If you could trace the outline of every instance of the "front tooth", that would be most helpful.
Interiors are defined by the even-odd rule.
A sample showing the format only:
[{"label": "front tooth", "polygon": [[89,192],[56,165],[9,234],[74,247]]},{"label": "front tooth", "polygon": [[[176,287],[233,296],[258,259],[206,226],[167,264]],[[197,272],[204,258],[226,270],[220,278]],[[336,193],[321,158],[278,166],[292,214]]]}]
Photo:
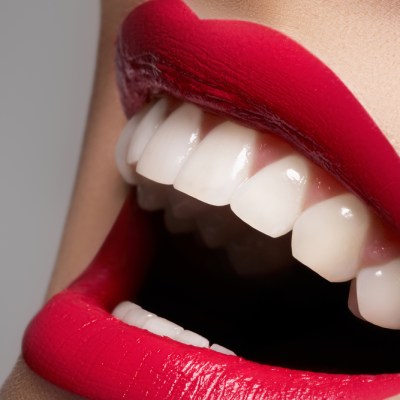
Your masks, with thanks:
[{"label": "front tooth", "polygon": [[363,268],[358,273],[356,281],[358,306],[360,314],[368,321],[379,326],[391,329],[400,329],[400,259],[396,259],[383,265]]},{"label": "front tooth", "polygon": [[147,144],[164,120],[167,114],[169,103],[167,98],[163,98],[154,104],[144,116],[133,133],[129,146],[127,154],[127,161],[129,165],[134,166],[140,158]]},{"label": "front tooth", "polygon": [[321,202],[312,206],[302,213],[294,225],[292,237],[292,251],[294,257],[329,281],[336,282],[346,281],[355,277],[360,264],[361,254],[369,225],[369,212],[366,207],[358,198],[351,194],[344,194]]},{"label": "front tooth", "polygon": [[155,134],[150,140],[141,156],[137,166],[137,172],[146,177],[154,181],[165,184],[173,184],[182,166],[190,154],[200,141],[200,129],[202,117],[202,111],[196,106],[189,104],[184,104],[173,112],[161,125]]},{"label": "front tooth", "polygon": [[229,204],[233,192],[239,184],[245,180],[249,174],[251,156],[254,152],[257,132],[231,122],[226,122],[221,124],[209,132],[190,157],[182,168],[174,183],[176,189],[211,205],[220,206]]},{"label": "front tooth", "polygon": [[267,235],[275,238],[283,235],[292,230],[295,221],[301,211],[306,191],[306,185],[308,173],[308,163],[303,157],[296,155],[291,155],[269,165],[260,170],[253,176],[241,185],[232,196],[231,205],[232,211],[241,219],[254,228]]},{"label": "front tooth", "polygon": [[116,146],[115,151],[115,158],[117,167],[121,175],[127,183],[132,184],[136,183],[136,174],[133,169],[128,163],[127,159],[129,144],[136,129],[140,122],[148,111],[149,105],[142,110],[134,115],[127,123],[121,133]]}]

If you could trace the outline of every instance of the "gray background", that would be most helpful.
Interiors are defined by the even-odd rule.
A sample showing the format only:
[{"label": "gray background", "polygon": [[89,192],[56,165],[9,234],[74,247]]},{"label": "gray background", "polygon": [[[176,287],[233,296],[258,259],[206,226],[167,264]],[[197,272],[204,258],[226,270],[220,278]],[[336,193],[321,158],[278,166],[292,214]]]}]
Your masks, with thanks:
[{"label": "gray background", "polygon": [[22,334],[29,320],[40,307],[55,258],[75,174],[85,122],[93,75],[99,20],[99,5],[97,0],[34,0],[0,0],[0,319],[0,386],[8,373],[19,352]]}]

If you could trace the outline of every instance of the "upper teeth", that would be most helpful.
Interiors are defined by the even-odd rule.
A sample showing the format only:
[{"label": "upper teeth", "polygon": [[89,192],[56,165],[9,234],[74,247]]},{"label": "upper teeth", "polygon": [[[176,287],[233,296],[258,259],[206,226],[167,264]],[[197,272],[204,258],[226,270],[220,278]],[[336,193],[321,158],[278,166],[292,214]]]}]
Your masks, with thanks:
[{"label": "upper teeth", "polygon": [[[357,278],[357,295],[361,316],[373,323],[386,327],[400,329],[400,318],[394,318],[395,311],[400,315],[400,258],[396,239],[396,251],[388,257],[384,250],[379,256],[368,257],[373,246],[378,242],[382,248],[388,247],[386,229],[377,229],[379,223],[368,207],[354,195],[350,193],[319,168],[275,136],[249,129],[230,121],[208,122],[211,118],[194,105],[182,104],[174,109],[167,99],[163,98],[151,106],[147,106],[129,121],[120,137],[116,152],[117,164],[125,180],[130,183],[145,183],[139,192],[139,203],[145,208],[153,210],[167,208],[166,221],[173,231],[191,230],[196,223],[212,247],[224,244],[220,237],[231,237],[230,233],[239,231],[232,217],[222,218],[219,230],[215,217],[211,223],[205,218],[196,219],[196,213],[206,216],[212,206],[230,205],[231,210],[244,222],[266,235],[276,238],[292,231],[292,250],[294,257],[330,281],[338,282]],[[173,197],[172,186],[177,190],[201,201],[184,199],[178,203],[170,202]],[[224,227],[222,221],[229,221],[228,228]],[[383,300],[380,293],[390,293]],[[375,231],[379,233],[380,237],[374,237]],[[181,221],[174,227],[174,220]],[[156,186],[151,181],[163,184]],[[380,301],[373,298],[379,295]]]}]

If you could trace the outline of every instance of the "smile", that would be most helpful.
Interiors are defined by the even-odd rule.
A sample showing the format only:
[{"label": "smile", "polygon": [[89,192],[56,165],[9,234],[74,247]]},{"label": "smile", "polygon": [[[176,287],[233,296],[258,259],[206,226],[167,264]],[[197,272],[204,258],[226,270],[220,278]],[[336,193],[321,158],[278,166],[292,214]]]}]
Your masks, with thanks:
[{"label": "smile", "polygon": [[[151,0],[136,9],[124,22],[118,40],[118,79],[123,105],[129,119],[116,148],[116,161],[124,180],[135,186],[97,257],[79,279],[49,302],[28,327],[24,342],[24,358],[34,371],[50,381],[85,398],[108,399],[272,399],[328,398],[383,399],[400,393],[398,341],[400,325],[400,247],[398,229],[400,225],[400,185],[400,158],[368,115],[344,85],[325,65],[287,37],[261,26],[244,22],[199,20],[182,1]],[[350,310],[365,321],[355,318],[346,309],[344,300],[350,288]]]}]

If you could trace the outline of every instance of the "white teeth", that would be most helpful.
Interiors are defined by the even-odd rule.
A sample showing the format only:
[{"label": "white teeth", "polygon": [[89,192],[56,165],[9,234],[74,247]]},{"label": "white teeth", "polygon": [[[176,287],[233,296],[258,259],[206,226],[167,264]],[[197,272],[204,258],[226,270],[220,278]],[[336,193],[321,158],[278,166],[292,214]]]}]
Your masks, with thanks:
[{"label": "white teeth", "polygon": [[[124,301],[117,306],[112,313],[117,318],[129,325],[141,328],[160,336],[168,337],[181,343],[203,348],[209,348],[209,341],[202,336],[189,330],[184,330],[183,328],[168,320],[160,317],[143,309],[139,305],[126,301]],[[235,355],[233,352],[219,345],[213,344],[210,349],[230,355]]]},{"label": "white teeth", "polygon": [[228,355],[235,355],[233,356],[237,355],[232,351],[224,347],[217,344],[214,344],[209,348],[220,353]]},{"label": "white teeth", "polygon": [[121,175],[127,183],[132,184],[136,183],[136,174],[133,168],[129,165],[127,161],[128,151],[128,147],[134,133],[136,129],[143,117],[147,112],[149,108],[149,105],[142,110],[138,113],[133,116],[127,123],[121,133],[116,146],[115,150],[115,154],[116,164],[119,171]]},{"label": "white teeth", "polygon": [[144,325],[148,320],[156,317],[156,315],[147,311],[143,309],[139,306],[135,304],[132,303],[132,306],[125,315],[122,319],[122,321],[126,322],[127,324],[141,328],[143,328]]},{"label": "white teeth", "polygon": [[[196,106],[184,103],[167,116],[173,107],[169,99],[164,98],[145,107],[128,122],[120,135],[115,152],[117,166],[124,179],[129,183],[137,185],[137,199],[141,208],[149,211],[164,210],[165,225],[171,233],[182,233],[197,230],[207,246],[224,248],[238,275],[260,275],[292,265],[293,256],[327,280],[337,282],[354,279],[349,298],[349,306],[353,313],[377,325],[400,330],[400,263],[397,234],[393,236],[390,230],[380,233],[367,206],[355,196],[349,193],[331,177],[320,171],[315,175],[314,165],[278,140],[261,140],[261,133],[229,121],[223,122],[204,113]],[[201,347],[209,347],[208,339],[124,301],[115,310],[115,315],[127,323],[179,341]],[[213,350],[231,353],[220,346],[212,345]],[[255,168],[267,162],[271,162],[254,174]],[[287,243],[292,229],[291,252]],[[203,132],[212,126],[211,130],[202,138]],[[364,265],[379,265],[370,268]]]},{"label": "white teeth", "polygon": [[155,317],[147,319],[143,325],[142,328],[160,336],[165,336],[174,339],[181,333],[183,332],[183,328],[175,324],[170,321],[160,317],[156,316]]},{"label": "white teeth", "polygon": [[128,164],[134,166],[137,162],[142,154],[147,144],[166,117],[168,108],[168,99],[163,98],[150,108],[150,109],[143,117],[136,129],[135,129],[130,142],[127,154],[127,160]]},{"label": "white teeth", "polygon": [[229,204],[232,193],[240,183],[248,177],[250,166],[250,158],[254,151],[257,134],[254,130],[249,129],[231,122],[226,122],[221,124],[208,133],[187,161],[176,178],[174,185],[176,189],[211,205],[220,206]]},{"label": "white teeth", "polygon": [[200,335],[196,333],[189,330],[185,330],[175,339],[179,342],[186,344],[192,345],[198,347],[205,348],[209,347],[209,342],[207,339]]},{"label": "white teeth", "polygon": [[361,253],[369,225],[369,213],[366,207],[358,198],[351,194],[344,194],[321,202],[312,206],[302,213],[294,225],[292,237],[292,252],[294,257],[329,281],[334,282],[346,281],[355,277],[360,264]]},{"label": "white teeth", "polygon": [[295,221],[301,211],[306,191],[306,185],[308,173],[308,164],[304,157],[296,155],[291,155],[267,166],[262,169],[240,186],[232,196],[231,205],[232,211],[240,217],[244,222],[263,233],[275,238],[283,235],[292,230]]},{"label": "white teeth", "polygon": [[167,184],[173,184],[178,173],[190,154],[200,141],[200,129],[202,117],[202,111],[196,106],[189,104],[184,104],[174,111],[161,125],[155,134],[150,140],[144,150],[137,165],[137,172],[142,175],[156,182]]},{"label": "white teeth", "polygon": [[135,307],[140,307],[135,304],[128,301],[125,301],[121,303],[114,309],[113,314],[115,317],[123,321],[126,315],[131,309]]},{"label": "white teeth", "polygon": [[383,265],[363,268],[358,273],[356,282],[358,307],[361,315],[368,321],[379,326],[391,329],[400,329],[400,259],[397,259]]}]

